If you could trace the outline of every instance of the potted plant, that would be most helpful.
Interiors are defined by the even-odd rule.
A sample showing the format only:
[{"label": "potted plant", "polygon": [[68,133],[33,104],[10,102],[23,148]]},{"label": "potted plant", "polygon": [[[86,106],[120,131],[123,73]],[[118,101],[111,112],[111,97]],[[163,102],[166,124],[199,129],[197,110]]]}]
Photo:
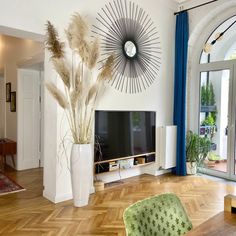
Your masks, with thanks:
[{"label": "potted plant", "polygon": [[186,164],[187,174],[192,175],[193,175],[197,173],[197,159],[199,155],[199,136],[191,131],[189,131],[187,132],[186,143]]},{"label": "potted plant", "polygon": [[90,190],[93,174],[93,164],[92,147],[91,143],[93,142],[92,131],[94,117],[95,103],[98,98],[99,91],[102,86],[104,81],[112,79],[112,71],[114,59],[113,55],[109,56],[95,77],[97,63],[99,56],[100,47],[98,38],[95,38],[92,42],[89,36],[89,27],[80,15],[77,13],[72,16],[71,21],[66,31],[67,40],[71,53],[70,59],[66,56],[65,49],[65,43],[60,41],[57,31],[53,25],[48,21],[46,25],[47,29],[46,47],[49,51],[51,55],[51,60],[56,71],[63,83],[63,89],[61,89],[55,84],[47,81],[46,86],[48,90],[65,112],[71,133],[73,144],[71,152],[70,165],[73,197],[75,206],[80,207],[88,204]]},{"label": "potted plant", "polygon": [[206,137],[202,137],[197,134],[193,133],[192,131],[188,131],[187,135],[186,144],[186,164],[187,174],[196,174],[197,172],[197,167],[202,167],[206,158],[208,154],[211,149],[211,141],[210,139]]},{"label": "potted plant", "polygon": [[211,140],[207,137],[200,137],[199,135],[199,154],[197,158],[197,167],[203,167],[204,165],[204,163],[208,155],[208,154],[211,150]]},{"label": "potted plant", "polygon": [[206,119],[202,121],[201,126],[202,127],[204,127],[205,133],[210,134],[210,135],[212,139],[217,131],[216,120],[215,122],[216,116],[216,112],[210,112],[206,118]]}]

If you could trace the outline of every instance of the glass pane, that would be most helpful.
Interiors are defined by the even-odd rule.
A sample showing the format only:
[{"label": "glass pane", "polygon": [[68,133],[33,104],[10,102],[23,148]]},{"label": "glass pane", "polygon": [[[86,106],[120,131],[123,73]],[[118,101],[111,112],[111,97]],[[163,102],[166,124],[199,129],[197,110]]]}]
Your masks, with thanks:
[{"label": "glass pane", "polygon": [[227,146],[228,124],[228,114],[229,92],[229,86],[230,70],[222,70],[224,71],[219,71],[201,72],[201,88],[200,95],[201,101],[200,101],[199,128],[199,132],[200,136],[208,138],[211,142],[211,146],[210,151],[207,156],[204,162],[204,166],[210,169],[223,172],[227,172]]},{"label": "glass pane", "polygon": [[[219,61],[236,59],[236,45],[235,41],[236,23],[236,16],[233,16],[220,24],[209,36],[208,40],[206,41],[205,48],[208,52],[207,54],[203,49],[200,59],[200,64],[205,63]],[[224,32],[228,27],[229,29],[222,35],[224,36],[220,37],[220,34]]]}]

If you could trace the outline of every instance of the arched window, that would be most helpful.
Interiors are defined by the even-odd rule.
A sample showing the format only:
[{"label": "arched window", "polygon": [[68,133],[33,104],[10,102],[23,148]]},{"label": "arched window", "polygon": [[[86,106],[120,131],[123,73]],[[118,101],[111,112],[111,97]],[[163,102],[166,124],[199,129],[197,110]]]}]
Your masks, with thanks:
[{"label": "arched window", "polygon": [[[210,35],[207,41],[206,42],[206,49],[210,50],[209,51],[209,53],[205,53],[203,49],[200,58],[200,64],[212,62],[236,59],[236,16],[233,16],[226,20],[217,27]],[[220,35],[220,33],[225,32],[223,31],[227,30],[222,37],[218,38]],[[212,46],[212,41],[214,44]],[[215,44],[214,42],[216,39]]]}]

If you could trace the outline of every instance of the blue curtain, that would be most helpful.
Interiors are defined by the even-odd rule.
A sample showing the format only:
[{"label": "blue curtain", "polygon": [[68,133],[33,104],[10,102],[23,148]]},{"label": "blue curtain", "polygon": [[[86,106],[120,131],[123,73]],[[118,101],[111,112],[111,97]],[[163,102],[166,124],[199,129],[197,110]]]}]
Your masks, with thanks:
[{"label": "blue curtain", "polygon": [[189,33],[188,12],[183,12],[177,15],[176,24],[175,49],[175,75],[174,98],[174,123],[177,127],[177,144],[176,167],[174,171],[176,175],[182,176],[186,175],[186,149],[185,145],[186,137],[186,79],[187,65],[188,43]]}]

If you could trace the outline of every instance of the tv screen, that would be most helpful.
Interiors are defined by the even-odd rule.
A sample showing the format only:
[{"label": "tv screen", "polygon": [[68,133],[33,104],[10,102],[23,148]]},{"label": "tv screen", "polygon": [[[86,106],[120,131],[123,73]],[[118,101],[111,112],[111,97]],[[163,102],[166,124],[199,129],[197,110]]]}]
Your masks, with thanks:
[{"label": "tv screen", "polygon": [[130,156],[155,152],[155,143],[156,117],[155,112],[143,111],[96,111],[95,116],[95,162],[105,160],[107,160]]}]

